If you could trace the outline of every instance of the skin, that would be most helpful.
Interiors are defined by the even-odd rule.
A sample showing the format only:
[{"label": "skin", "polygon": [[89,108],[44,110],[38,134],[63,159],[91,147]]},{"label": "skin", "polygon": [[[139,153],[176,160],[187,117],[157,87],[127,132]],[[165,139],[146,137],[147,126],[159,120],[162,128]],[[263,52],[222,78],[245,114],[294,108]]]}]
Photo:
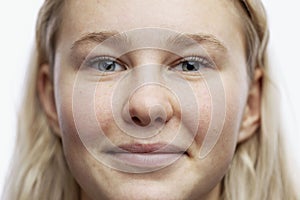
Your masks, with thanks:
[{"label": "skin", "polygon": [[[39,95],[53,132],[61,137],[66,160],[73,175],[81,189],[81,200],[102,199],[218,199],[220,194],[220,182],[228,169],[234,154],[236,145],[250,138],[258,127],[260,118],[260,82],[262,75],[261,70],[256,70],[253,81],[249,81],[247,72],[244,35],[237,11],[230,3],[218,0],[206,1],[202,0],[142,1],[137,0],[121,1],[70,1],[65,4],[62,23],[56,45],[54,71],[52,75],[50,66],[46,63],[40,67],[38,82]],[[187,73],[175,72],[184,77],[190,85],[198,103],[198,108],[201,115],[197,132],[187,150],[188,154],[183,156],[177,161],[168,167],[148,173],[128,173],[113,169],[96,160],[84,146],[77,133],[72,106],[74,92],[73,87],[77,82],[78,66],[83,62],[79,58],[84,57],[98,44],[86,43],[73,50],[72,46],[82,35],[93,32],[106,31],[112,31],[125,32],[133,29],[146,27],[158,27],[191,34],[198,33],[210,34],[223,43],[227,50],[224,54],[207,48],[208,53],[218,67],[217,69],[205,69],[206,78],[192,77]],[[108,76],[100,76],[96,69],[88,68],[81,71],[83,78],[79,80],[82,87],[76,87],[78,94],[82,94],[78,102],[86,106],[90,101],[85,94],[93,84],[101,83],[101,86],[92,89],[95,93],[95,109],[93,113],[105,134],[113,143],[118,144],[123,141],[132,142],[133,138],[123,134],[116,124],[110,105],[114,87],[124,71],[116,72]],[[164,127],[161,133],[146,142],[170,141],[179,125],[181,113],[180,106],[171,93],[163,88],[144,87],[133,95],[127,105],[141,121],[149,117],[149,113],[145,112],[153,102],[162,105],[167,112],[167,120],[163,121]],[[199,159],[199,152],[211,119],[212,106],[209,89],[205,85],[205,80],[213,80],[221,77],[225,98],[224,104],[226,111],[226,116],[221,134],[212,150],[205,158]],[[168,53],[153,49],[137,51],[126,54],[123,58],[132,62],[131,69],[141,65],[152,63],[162,64],[163,60],[170,57]],[[94,128],[89,122],[89,113],[83,113],[76,119],[86,130]],[[185,127],[190,128],[188,122],[182,122]],[[187,136],[183,134],[181,140],[185,140]],[[134,120],[128,124],[134,126]]]}]

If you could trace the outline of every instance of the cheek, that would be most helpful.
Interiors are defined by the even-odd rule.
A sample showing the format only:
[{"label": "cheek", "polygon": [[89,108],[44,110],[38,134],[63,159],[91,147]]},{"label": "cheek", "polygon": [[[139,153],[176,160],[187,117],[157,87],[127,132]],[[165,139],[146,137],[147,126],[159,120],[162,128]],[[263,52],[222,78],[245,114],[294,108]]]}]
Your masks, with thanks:
[{"label": "cheek", "polygon": [[236,145],[240,126],[247,97],[247,81],[237,82],[238,79],[231,78],[233,77],[227,73],[222,73],[220,77],[220,81],[216,80],[215,76],[206,78],[206,83],[205,87],[201,86],[195,86],[200,109],[200,119],[198,135],[195,139],[198,147],[200,147],[199,158],[205,160],[209,157],[217,162],[220,166],[229,164],[232,158]]},{"label": "cheek", "polygon": [[246,102],[247,100],[247,82],[244,80],[235,79],[234,76],[226,76],[226,72],[223,77],[223,84],[225,95],[225,115],[223,128],[222,133],[218,142],[221,148],[221,155],[228,150],[230,157],[232,157],[236,146],[240,127],[242,120]]},{"label": "cheek", "polygon": [[63,145],[64,150],[67,155],[72,151],[86,151],[86,146],[92,143],[88,142],[93,140],[99,131],[99,126],[97,121],[94,108],[95,108],[94,99],[96,86],[95,81],[87,81],[84,72],[78,73],[65,66],[69,65],[62,63],[55,71],[55,77],[54,81],[55,85],[55,98],[59,122],[61,130],[61,134]]},{"label": "cheek", "polygon": [[115,122],[114,116],[113,113],[113,101],[113,85],[111,84],[99,84],[96,89],[95,91],[94,102],[95,107],[94,109],[95,113],[94,113],[99,125],[99,127],[107,137],[110,133],[115,132],[110,130]]},{"label": "cheek", "polygon": [[197,100],[198,105],[197,106],[199,117],[198,129],[197,134],[195,137],[195,141],[198,147],[202,146],[205,137],[207,136],[210,123],[211,123],[212,113],[212,101],[209,87],[207,85],[203,80],[202,82],[192,83],[193,91]]}]

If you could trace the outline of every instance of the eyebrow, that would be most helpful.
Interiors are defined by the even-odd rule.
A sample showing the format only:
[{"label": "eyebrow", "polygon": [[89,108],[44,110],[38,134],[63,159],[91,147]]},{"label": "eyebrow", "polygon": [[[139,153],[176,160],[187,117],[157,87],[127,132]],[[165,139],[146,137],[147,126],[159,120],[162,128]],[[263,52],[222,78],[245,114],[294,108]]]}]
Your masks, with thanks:
[{"label": "eyebrow", "polygon": [[77,40],[73,43],[71,49],[73,49],[82,44],[85,44],[89,42],[96,43],[101,43],[108,39],[112,37],[114,37],[114,40],[111,41],[116,41],[122,42],[127,41],[127,37],[123,34],[122,36],[118,31],[102,31],[100,32],[94,32],[88,33],[84,35]]},{"label": "eyebrow", "polygon": [[[217,37],[211,34],[201,33],[189,34],[191,33],[184,33],[180,34],[177,34],[166,39],[167,43],[167,44],[178,45],[182,45],[186,46],[198,44],[206,44],[213,48],[214,49],[219,50],[223,52],[227,52],[228,50],[224,44],[224,43],[220,41]],[[73,43],[71,49],[73,49],[81,45],[82,44],[90,43],[95,43],[99,44],[112,37],[114,37],[113,42],[119,45],[123,45],[130,44],[130,41],[126,34],[121,34],[120,32],[116,31],[101,31],[99,32],[93,32],[85,34]]]},{"label": "eyebrow", "polygon": [[211,34],[201,33],[189,34],[191,33],[184,33],[168,38],[168,42],[179,46],[189,46],[197,44],[198,45],[202,45],[206,44],[210,47],[216,50],[222,51],[223,52],[227,52],[228,50],[223,42],[222,42],[215,36]]}]

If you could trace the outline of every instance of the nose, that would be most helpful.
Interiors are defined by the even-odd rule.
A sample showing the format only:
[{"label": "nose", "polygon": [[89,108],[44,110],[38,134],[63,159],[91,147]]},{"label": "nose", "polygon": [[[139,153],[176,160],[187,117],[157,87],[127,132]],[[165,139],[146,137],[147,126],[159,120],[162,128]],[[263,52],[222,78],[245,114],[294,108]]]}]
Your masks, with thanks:
[{"label": "nose", "polygon": [[129,113],[130,119],[131,122],[143,127],[158,123],[163,124],[169,121],[173,114],[173,110],[169,95],[169,91],[161,85],[154,84],[152,85],[145,85],[139,88],[133,92],[128,101],[124,111]]}]

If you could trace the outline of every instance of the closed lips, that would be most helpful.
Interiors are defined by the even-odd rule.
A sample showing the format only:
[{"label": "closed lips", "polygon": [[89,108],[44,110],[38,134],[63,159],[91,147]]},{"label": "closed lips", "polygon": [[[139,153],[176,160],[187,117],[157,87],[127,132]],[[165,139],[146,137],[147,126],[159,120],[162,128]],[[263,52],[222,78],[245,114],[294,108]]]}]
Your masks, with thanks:
[{"label": "closed lips", "polygon": [[126,165],[134,166],[138,167],[147,168],[160,168],[171,164],[180,158],[181,156],[186,154],[184,149],[177,146],[163,143],[146,144],[136,143],[130,144],[124,144],[119,146],[112,149],[107,152],[113,159]]}]

